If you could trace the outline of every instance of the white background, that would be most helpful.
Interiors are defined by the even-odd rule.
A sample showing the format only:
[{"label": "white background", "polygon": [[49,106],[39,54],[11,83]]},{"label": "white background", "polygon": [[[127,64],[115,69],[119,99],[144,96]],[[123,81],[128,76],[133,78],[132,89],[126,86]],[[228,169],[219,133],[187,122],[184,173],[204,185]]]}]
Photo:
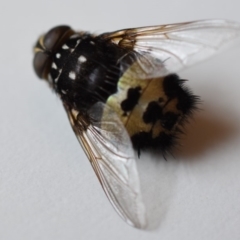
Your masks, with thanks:
[{"label": "white background", "polygon": [[135,27],[209,18],[224,18],[240,22],[239,0],[152,0],[144,1],[134,0],[110,1],[58,0],[52,1],[18,0],[13,1],[1,1],[0,16],[1,41],[0,48],[0,240],[33,240],[37,239],[52,240],[106,240],[110,239],[125,240],[131,239],[148,240],[206,240],[240,239],[240,106],[240,44],[210,60],[193,67],[181,73],[181,77],[189,79],[188,85],[202,100],[201,109],[186,128],[186,134],[180,140],[182,146],[175,154],[175,159],[169,156],[166,162],[161,156],[157,156],[146,152],[137,163],[139,170],[145,202],[147,206],[151,228],[145,231],[132,228],[122,221],[114,211],[105,196],[90,166],[71,129],[64,111],[59,100],[48,88],[45,83],[36,77],[32,68],[32,48],[39,35],[56,25],[68,24],[74,28],[98,32],[110,31],[128,27]]}]

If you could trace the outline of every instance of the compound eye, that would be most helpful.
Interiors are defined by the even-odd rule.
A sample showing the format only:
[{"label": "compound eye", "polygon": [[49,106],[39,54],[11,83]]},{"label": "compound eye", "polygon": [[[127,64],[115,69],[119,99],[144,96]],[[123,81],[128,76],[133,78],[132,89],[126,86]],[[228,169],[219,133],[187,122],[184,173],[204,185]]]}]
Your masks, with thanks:
[{"label": "compound eye", "polygon": [[56,48],[56,47],[61,40],[68,31],[72,29],[68,26],[59,26],[55,27],[45,34],[43,41],[43,44],[46,50],[51,51]]},{"label": "compound eye", "polygon": [[52,61],[52,57],[59,46],[65,42],[74,32],[69,26],[58,26],[53,28],[44,35],[44,36],[40,37],[34,48],[35,54],[33,62],[34,69],[39,78],[47,78],[48,71]]},{"label": "compound eye", "polygon": [[50,59],[49,55],[43,52],[37,52],[34,57],[33,64],[35,72],[39,78],[44,78],[45,76],[45,72],[47,68],[47,67],[49,64],[49,57]]}]

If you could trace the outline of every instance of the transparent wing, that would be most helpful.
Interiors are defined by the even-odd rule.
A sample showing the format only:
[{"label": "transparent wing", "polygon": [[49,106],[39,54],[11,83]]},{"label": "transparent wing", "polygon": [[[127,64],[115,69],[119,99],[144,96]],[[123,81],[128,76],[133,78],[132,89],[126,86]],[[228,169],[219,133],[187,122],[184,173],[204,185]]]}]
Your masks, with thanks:
[{"label": "transparent wing", "polygon": [[111,41],[121,47],[129,50],[129,54],[133,54],[137,60],[136,75],[141,78],[147,78],[164,76],[201,61],[211,56],[231,43],[232,41],[240,38],[240,24],[238,23],[225,20],[205,20],[199,21],[182,23],[167,25],[129,29],[122,30],[110,33],[103,34],[102,37]]},{"label": "transparent wing", "polygon": [[139,179],[135,161],[134,153],[130,139],[124,127],[115,113],[111,109],[107,108],[108,115],[102,115],[103,111],[106,111],[107,106],[105,104],[98,102],[90,110],[87,117],[90,121],[90,125],[86,124],[86,119],[74,110],[72,110],[65,106],[67,112],[74,131],[78,139],[90,161],[95,172],[109,200],[119,215],[129,224],[138,228],[144,228],[146,224],[145,211],[141,195]]}]

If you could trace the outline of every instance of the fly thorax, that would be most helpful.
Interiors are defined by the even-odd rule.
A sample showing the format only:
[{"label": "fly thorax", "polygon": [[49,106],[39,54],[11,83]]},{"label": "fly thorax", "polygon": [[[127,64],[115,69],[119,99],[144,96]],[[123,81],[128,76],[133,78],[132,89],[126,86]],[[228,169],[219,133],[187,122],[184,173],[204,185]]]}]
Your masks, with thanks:
[{"label": "fly thorax", "polygon": [[[64,101],[74,105],[73,107],[79,110],[87,110],[95,103],[99,101],[106,102],[109,96],[113,94],[117,91],[117,84],[119,79],[123,72],[117,62],[122,53],[112,44],[108,44],[99,38],[96,38],[91,35],[86,35],[81,37],[81,39],[77,38],[69,39],[69,41],[74,39],[76,44],[72,49],[69,45],[68,41],[63,45],[59,52],[55,53],[54,60],[55,64],[51,70],[51,76],[56,80],[53,80],[57,92]],[[61,62],[61,57],[63,57],[63,61]]]}]

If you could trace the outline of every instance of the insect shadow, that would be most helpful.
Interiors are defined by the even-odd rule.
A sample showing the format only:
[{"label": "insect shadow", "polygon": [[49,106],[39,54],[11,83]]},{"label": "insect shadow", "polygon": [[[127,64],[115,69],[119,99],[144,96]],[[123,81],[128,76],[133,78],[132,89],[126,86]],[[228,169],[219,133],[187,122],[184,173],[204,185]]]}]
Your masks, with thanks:
[{"label": "insect shadow", "polygon": [[148,218],[148,225],[147,230],[151,231],[160,227],[167,217],[169,209],[171,208],[171,203],[175,196],[176,191],[175,191],[178,179],[178,170],[180,165],[186,164],[190,161],[201,161],[201,156],[205,154],[208,151],[212,151],[238,136],[240,132],[239,126],[234,121],[234,116],[230,119],[223,115],[216,114],[210,109],[206,109],[204,105],[203,105],[201,110],[195,114],[193,119],[186,126],[184,131],[186,134],[180,136],[179,144],[173,154],[173,156],[168,155],[165,161],[159,152],[145,152],[137,162],[141,181],[142,192]]},{"label": "insect shadow", "polygon": [[185,134],[180,137],[179,142],[180,145],[173,153],[176,158],[180,158],[184,161],[197,161],[201,155],[202,155],[206,152],[218,147],[234,138],[235,137],[240,134],[240,130],[239,127],[234,120],[234,117],[228,118],[221,114],[216,114],[210,109],[206,109],[203,105],[203,110],[194,116],[193,120],[186,126],[185,130]]}]

